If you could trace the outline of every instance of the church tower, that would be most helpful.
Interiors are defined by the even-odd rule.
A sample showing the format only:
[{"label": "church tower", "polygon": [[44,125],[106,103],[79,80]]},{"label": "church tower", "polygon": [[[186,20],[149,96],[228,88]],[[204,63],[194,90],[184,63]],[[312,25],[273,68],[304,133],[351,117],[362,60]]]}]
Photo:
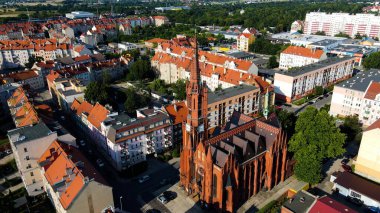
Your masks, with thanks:
[{"label": "church tower", "polygon": [[182,186],[190,193],[192,194],[195,175],[194,160],[193,158],[195,150],[199,143],[207,139],[207,88],[206,83],[201,81],[201,76],[199,64],[198,46],[196,36],[195,34],[194,48],[193,49],[194,55],[190,69],[190,79],[186,85],[186,96],[187,106],[189,111],[187,117],[186,123],[183,123],[183,137],[182,148],[180,158],[180,181]]}]

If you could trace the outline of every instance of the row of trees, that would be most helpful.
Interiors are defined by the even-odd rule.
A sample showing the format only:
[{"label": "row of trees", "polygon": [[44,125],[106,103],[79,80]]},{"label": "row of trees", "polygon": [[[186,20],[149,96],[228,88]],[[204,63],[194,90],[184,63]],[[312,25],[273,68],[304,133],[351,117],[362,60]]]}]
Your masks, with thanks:
[{"label": "row of trees", "polygon": [[174,93],[174,98],[178,100],[184,100],[186,97],[186,84],[185,80],[180,79],[178,80],[173,84],[166,84],[163,80],[159,79],[156,79],[153,81],[148,85],[148,89],[152,91],[155,91],[161,94],[166,95],[173,95]]}]

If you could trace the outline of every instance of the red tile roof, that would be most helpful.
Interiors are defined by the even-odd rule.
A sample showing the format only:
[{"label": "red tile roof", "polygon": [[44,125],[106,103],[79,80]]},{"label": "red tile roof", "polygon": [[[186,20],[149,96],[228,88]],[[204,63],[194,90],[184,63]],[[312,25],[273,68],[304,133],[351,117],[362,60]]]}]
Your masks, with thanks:
[{"label": "red tile roof", "polygon": [[38,77],[38,73],[36,71],[32,70],[28,71],[26,71],[10,74],[6,77],[8,77],[14,79],[15,82],[21,81],[33,78]]},{"label": "red tile roof", "polygon": [[352,213],[356,213],[358,212],[337,201],[327,196],[326,196],[318,199],[314,205],[313,205],[309,211],[309,213]]},{"label": "red tile roof", "polygon": [[319,59],[323,54],[324,53],[323,50],[315,50],[303,47],[295,46],[289,46],[289,47],[282,52],[282,53],[294,55],[297,55],[305,57]]},{"label": "red tile roof", "polygon": [[188,109],[184,101],[180,102],[178,102],[174,104],[169,105],[165,107],[166,110],[169,115],[174,122],[174,124],[178,124],[181,123],[186,120],[188,113]]},{"label": "red tile roof", "polygon": [[98,103],[96,103],[96,104],[91,110],[88,117],[88,121],[94,126],[99,129],[102,122],[106,119],[109,112],[105,107]]},{"label": "red tile roof", "polygon": [[380,83],[378,82],[371,82],[371,83],[367,89],[367,90],[364,97],[366,99],[375,100],[376,96],[379,94],[380,94]]},{"label": "red tile roof", "polygon": [[[87,181],[91,181],[93,179],[99,183],[106,184],[104,179],[96,170],[86,158],[76,148],[66,144],[60,142],[54,141],[49,147],[42,155],[38,161],[45,171],[45,177],[51,186],[55,185],[58,187],[57,191],[60,203],[64,209],[68,209],[79,193],[85,186]],[[81,161],[85,165],[79,169],[75,163]],[[64,185],[60,187],[56,184],[61,182],[64,181]],[[90,177],[86,181],[85,177]]]},{"label": "red tile roof", "polygon": [[81,115],[83,113],[87,113],[88,115],[93,108],[93,106],[89,103],[86,101],[80,102],[76,99],[74,99],[74,102],[72,104],[71,109],[75,111],[77,115]]},{"label": "red tile roof", "polygon": [[369,131],[375,129],[380,129],[380,119],[379,119],[373,123],[368,127],[367,128],[365,131]]},{"label": "red tile roof", "polygon": [[55,71],[51,70],[53,71],[50,71],[50,72],[46,77],[49,82],[54,82],[55,80],[56,79],[60,77],[61,77],[59,73]]},{"label": "red tile roof", "polygon": [[154,39],[151,39],[144,42],[153,43],[161,43],[169,41],[166,39],[156,38],[152,38]]}]

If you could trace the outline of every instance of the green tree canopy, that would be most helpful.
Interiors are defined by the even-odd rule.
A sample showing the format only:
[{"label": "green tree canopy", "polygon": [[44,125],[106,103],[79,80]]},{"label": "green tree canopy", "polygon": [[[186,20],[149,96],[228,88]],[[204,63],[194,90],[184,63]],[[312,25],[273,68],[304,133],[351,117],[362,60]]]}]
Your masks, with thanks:
[{"label": "green tree canopy", "polygon": [[146,60],[138,59],[137,61],[132,64],[127,75],[127,80],[133,81],[140,80],[149,79],[153,79],[155,76],[155,74],[152,68],[151,67],[150,62]]},{"label": "green tree canopy", "polygon": [[97,102],[104,104],[107,102],[108,96],[107,90],[108,90],[107,86],[105,84],[98,82],[91,82],[86,88],[84,97],[85,99],[93,104],[94,104]]},{"label": "green tree canopy", "polygon": [[25,67],[30,69],[30,68],[34,67],[33,66],[36,62],[40,62],[44,60],[42,57],[38,56],[35,56],[33,55],[29,57],[28,61],[25,65]]},{"label": "green tree canopy", "polygon": [[287,134],[288,138],[289,138],[293,135],[295,130],[295,126],[297,118],[294,112],[289,112],[285,110],[276,110],[276,112],[277,116],[281,123],[282,127]]},{"label": "green tree canopy", "polygon": [[150,102],[150,96],[145,94],[140,94],[134,89],[131,88],[127,89],[125,93],[126,97],[126,101],[125,101],[124,105],[126,112],[131,113],[135,113],[135,110],[140,108],[148,106]]},{"label": "green tree canopy", "polygon": [[291,138],[289,144],[289,150],[294,153],[295,161],[296,159],[295,172],[297,178],[308,183],[315,184],[319,182],[322,176],[321,175],[322,161],[326,158],[331,158],[336,157],[344,153],[343,147],[345,140],[345,136],[335,125],[335,119],[324,110],[319,111],[313,107],[308,107],[305,111],[300,114],[296,122],[295,133]]},{"label": "green tree canopy", "polygon": [[334,37],[340,37],[349,38],[351,37],[347,34],[342,32],[337,33],[339,34],[334,35]]},{"label": "green tree canopy", "polygon": [[372,68],[379,69],[380,69],[380,52],[376,52],[371,54],[366,58],[364,59],[363,66],[368,69]]},{"label": "green tree canopy", "polygon": [[280,53],[283,49],[285,49],[288,45],[273,44],[268,40],[263,37],[258,37],[255,41],[254,43],[249,46],[249,51],[257,53],[272,55],[276,55]]},{"label": "green tree canopy", "polygon": [[271,69],[274,68],[278,67],[279,65],[279,63],[277,61],[277,57],[274,55],[272,55],[269,59],[267,66],[267,68]]},{"label": "green tree canopy", "polygon": [[174,93],[175,93],[175,99],[180,100],[185,100],[186,98],[186,81],[181,79],[177,80],[177,81],[172,88]]},{"label": "green tree canopy", "polygon": [[315,89],[315,93],[317,96],[325,94],[324,93],[324,88],[321,86],[316,86]]},{"label": "green tree canopy", "polygon": [[358,116],[348,116],[344,118],[344,123],[340,127],[342,133],[346,134],[347,138],[347,142],[355,141],[359,142],[361,139],[361,134],[362,130],[361,125],[359,122]]},{"label": "green tree canopy", "polygon": [[313,34],[317,35],[325,35],[327,34],[323,31],[317,31],[317,32]]}]

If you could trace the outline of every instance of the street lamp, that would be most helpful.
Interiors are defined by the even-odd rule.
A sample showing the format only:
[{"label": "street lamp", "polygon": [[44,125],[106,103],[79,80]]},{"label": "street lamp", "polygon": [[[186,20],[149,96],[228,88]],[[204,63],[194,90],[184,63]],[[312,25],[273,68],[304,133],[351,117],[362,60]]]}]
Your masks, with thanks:
[{"label": "street lamp", "polygon": [[122,212],[122,198],[124,197],[120,196],[120,208]]}]

